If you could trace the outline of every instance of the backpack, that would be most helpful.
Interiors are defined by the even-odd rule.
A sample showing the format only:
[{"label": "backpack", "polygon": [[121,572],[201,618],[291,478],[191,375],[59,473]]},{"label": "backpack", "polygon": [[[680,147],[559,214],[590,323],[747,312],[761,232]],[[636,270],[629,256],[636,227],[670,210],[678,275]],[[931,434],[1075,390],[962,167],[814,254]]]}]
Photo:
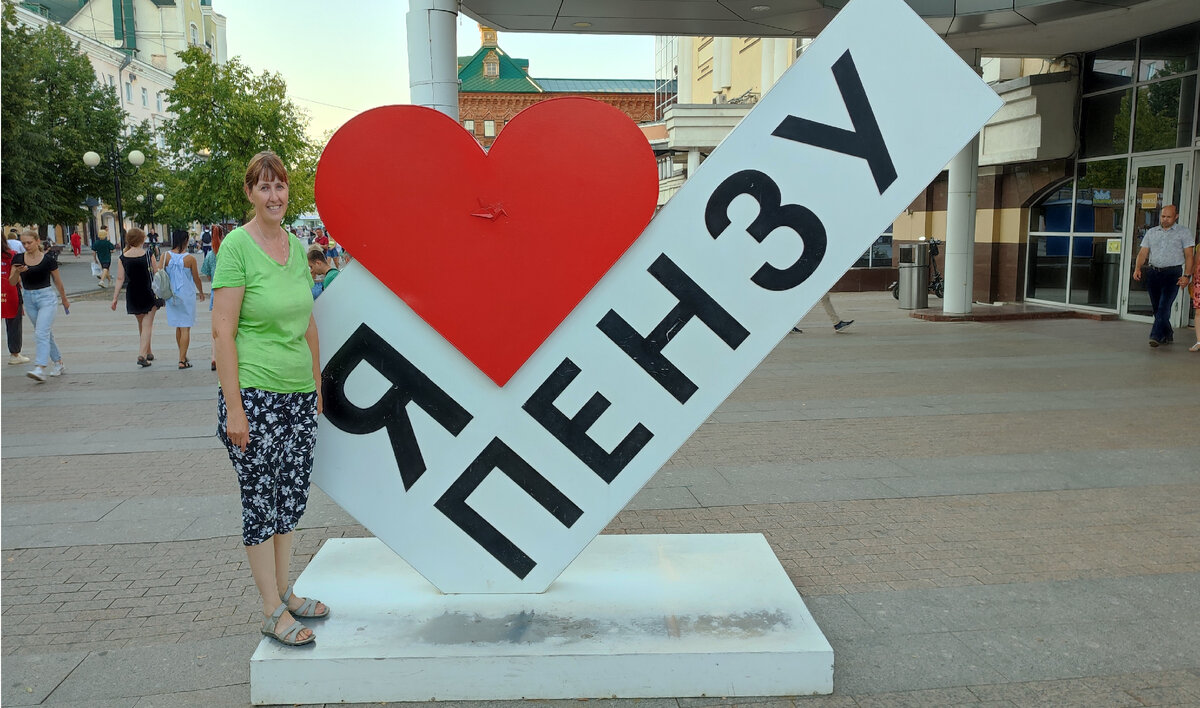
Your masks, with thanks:
[{"label": "backpack", "polygon": [[160,299],[167,300],[173,297],[173,292],[169,275],[166,270],[165,265],[161,269],[152,274],[151,282],[151,286],[155,296]]}]

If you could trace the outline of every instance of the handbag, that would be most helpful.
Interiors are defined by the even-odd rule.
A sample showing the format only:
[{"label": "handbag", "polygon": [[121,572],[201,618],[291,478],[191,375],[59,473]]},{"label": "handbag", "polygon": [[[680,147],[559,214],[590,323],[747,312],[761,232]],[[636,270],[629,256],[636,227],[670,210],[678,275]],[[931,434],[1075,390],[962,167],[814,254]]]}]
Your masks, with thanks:
[{"label": "handbag", "polygon": [[90,265],[91,267],[91,274],[95,277],[101,276],[102,272],[102,268],[98,262],[93,261]]},{"label": "handbag", "polygon": [[173,297],[173,291],[171,286],[170,277],[164,267],[152,274],[151,282],[151,286],[155,296],[157,298],[165,301]]}]

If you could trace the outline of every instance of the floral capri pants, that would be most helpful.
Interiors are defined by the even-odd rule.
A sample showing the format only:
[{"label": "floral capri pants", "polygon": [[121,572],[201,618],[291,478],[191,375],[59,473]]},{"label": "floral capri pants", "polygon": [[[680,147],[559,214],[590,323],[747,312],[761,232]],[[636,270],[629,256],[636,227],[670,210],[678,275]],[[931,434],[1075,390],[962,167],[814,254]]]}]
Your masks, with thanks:
[{"label": "floral capri pants", "polygon": [[223,392],[219,394],[217,435],[225,445],[238,477],[242,502],[243,542],[246,547],[263,543],[274,535],[290,533],[295,528],[306,507],[309,491],[316,430],[316,392],[300,393],[279,393],[249,388],[240,391],[249,426],[248,444],[244,452],[230,441],[226,433],[227,409]]}]

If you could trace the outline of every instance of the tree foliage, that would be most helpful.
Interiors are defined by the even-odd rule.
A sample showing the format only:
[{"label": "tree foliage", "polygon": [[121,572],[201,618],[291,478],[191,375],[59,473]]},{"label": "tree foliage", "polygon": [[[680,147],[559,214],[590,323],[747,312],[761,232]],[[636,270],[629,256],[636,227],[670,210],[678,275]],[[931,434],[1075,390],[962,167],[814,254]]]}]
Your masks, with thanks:
[{"label": "tree foliage", "polygon": [[0,215],[5,223],[45,224],[49,223],[72,224],[85,217],[81,205],[88,196],[107,196],[112,192],[111,175],[86,168],[81,158],[88,149],[103,153],[116,144],[125,115],[113,91],[98,84],[91,63],[63,31],[53,24],[35,30],[18,23],[13,7],[5,1],[0,39],[0,142],[3,146],[0,193]]},{"label": "tree foliage", "polygon": [[286,84],[279,74],[265,72],[257,76],[236,57],[221,65],[214,63],[209,55],[196,47],[179,53],[185,65],[175,76],[175,86],[167,92],[175,117],[164,123],[163,132],[171,157],[173,171],[159,218],[175,223],[196,220],[207,223],[231,219],[240,221],[246,218],[250,208],[242,187],[245,169],[252,156],[263,150],[271,150],[278,154],[289,171],[290,197],[287,220],[313,207],[313,180],[319,150],[306,135],[307,115],[286,97]]}]

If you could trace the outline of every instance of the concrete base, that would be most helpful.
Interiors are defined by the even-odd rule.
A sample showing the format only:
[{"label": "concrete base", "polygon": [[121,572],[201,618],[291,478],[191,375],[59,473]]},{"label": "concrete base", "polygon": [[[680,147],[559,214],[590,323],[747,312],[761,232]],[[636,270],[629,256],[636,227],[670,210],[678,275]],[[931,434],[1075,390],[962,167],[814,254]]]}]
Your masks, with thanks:
[{"label": "concrete base", "polygon": [[763,537],[757,534],[720,535],[609,535],[597,537],[543,594],[443,595],[377,539],[330,539],[297,580],[297,594],[317,597],[332,607],[329,619],[309,622],[319,639],[307,648],[287,648],[265,638],[251,658],[251,697],[255,704],[615,697],[749,696],[827,694],[833,689],[833,651]]}]

